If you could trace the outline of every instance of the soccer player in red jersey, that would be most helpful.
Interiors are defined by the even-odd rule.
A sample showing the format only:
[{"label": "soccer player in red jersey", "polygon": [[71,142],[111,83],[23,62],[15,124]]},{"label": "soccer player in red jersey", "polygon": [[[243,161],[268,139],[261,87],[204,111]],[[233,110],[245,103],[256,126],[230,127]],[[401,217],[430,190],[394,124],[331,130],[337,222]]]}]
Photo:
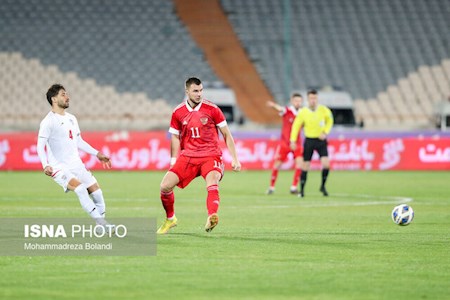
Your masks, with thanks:
[{"label": "soccer player in red jersey", "polygon": [[232,167],[234,171],[240,171],[241,166],[236,153],[235,144],[225,118],[220,108],[211,102],[202,98],[203,87],[199,78],[188,78],[185,84],[187,99],[173,110],[169,131],[171,135],[171,166],[161,182],[160,189],[161,201],[166,213],[166,220],[158,230],[156,234],[164,234],[177,225],[177,219],[175,215],[174,206],[175,199],[173,191],[175,186],[182,188],[186,187],[195,177],[202,176],[206,182],[207,196],[206,203],[208,214],[205,230],[209,233],[218,223],[219,219],[217,213],[220,201],[218,184],[223,176],[224,168],[221,156],[222,152],[219,146],[219,130],[222,134],[232,158]]},{"label": "soccer player in red jersey", "polygon": [[272,169],[270,184],[267,194],[270,195],[274,193],[275,189],[275,184],[278,176],[278,172],[282,164],[287,158],[288,154],[292,152],[295,160],[295,170],[290,191],[293,195],[298,193],[297,186],[300,177],[302,164],[303,160],[302,155],[301,138],[299,137],[297,141],[298,146],[294,152],[290,148],[290,134],[292,125],[299,109],[301,108],[303,100],[301,94],[296,93],[291,96],[290,105],[283,107],[271,101],[268,102],[267,105],[277,110],[282,118],[282,123],[281,136],[274,157],[274,161]]}]

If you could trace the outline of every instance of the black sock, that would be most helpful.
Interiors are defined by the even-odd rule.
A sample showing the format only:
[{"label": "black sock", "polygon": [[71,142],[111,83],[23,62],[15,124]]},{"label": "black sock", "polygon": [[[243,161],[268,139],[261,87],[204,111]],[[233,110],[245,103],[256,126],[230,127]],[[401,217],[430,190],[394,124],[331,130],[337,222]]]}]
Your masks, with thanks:
[{"label": "black sock", "polygon": [[307,179],[307,171],[302,170],[302,172],[300,178],[300,190],[303,191],[304,189],[305,184]]},{"label": "black sock", "polygon": [[322,172],[322,187],[324,187],[329,173],[329,169],[323,169]]}]

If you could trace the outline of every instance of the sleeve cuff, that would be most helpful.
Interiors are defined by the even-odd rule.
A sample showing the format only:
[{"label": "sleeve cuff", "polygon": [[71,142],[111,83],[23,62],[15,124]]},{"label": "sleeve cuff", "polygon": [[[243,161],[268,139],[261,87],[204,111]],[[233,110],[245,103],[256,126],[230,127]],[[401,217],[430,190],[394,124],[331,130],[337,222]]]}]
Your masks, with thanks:
[{"label": "sleeve cuff", "polygon": [[221,128],[227,126],[227,121],[225,120],[221,122],[216,125],[217,127]]},{"label": "sleeve cuff", "polygon": [[179,135],[179,130],[175,129],[171,127],[169,129],[169,133]]}]

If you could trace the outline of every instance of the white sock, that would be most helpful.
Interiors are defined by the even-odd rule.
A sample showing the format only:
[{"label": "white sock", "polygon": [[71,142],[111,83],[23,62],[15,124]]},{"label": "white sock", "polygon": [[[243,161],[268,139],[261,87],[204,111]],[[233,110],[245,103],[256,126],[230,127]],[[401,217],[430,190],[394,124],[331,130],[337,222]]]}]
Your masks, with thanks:
[{"label": "white sock", "polygon": [[97,190],[90,194],[97,209],[97,210],[102,218],[106,217],[105,216],[105,208],[106,210],[105,202],[103,196],[102,190],[100,189]]},{"label": "white sock", "polygon": [[82,207],[92,218],[97,219],[101,218],[101,216],[96,208],[96,206],[92,201],[85,186],[81,183],[74,191],[77,195],[79,199],[80,203]]}]

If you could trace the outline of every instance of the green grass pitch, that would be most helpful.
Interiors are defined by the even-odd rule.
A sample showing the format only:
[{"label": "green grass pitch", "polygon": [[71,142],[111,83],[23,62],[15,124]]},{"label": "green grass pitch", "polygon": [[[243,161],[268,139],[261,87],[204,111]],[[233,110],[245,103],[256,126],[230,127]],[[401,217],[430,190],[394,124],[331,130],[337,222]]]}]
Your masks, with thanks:
[{"label": "green grass pitch", "polygon": [[[270,175],[268,171],[234,173],[228,170],[221,184],[220,224],[209,235],[203,231],[206,218],[204,181],[198,178],[184,190],[176,189],[176,209],[179,225],[167,235],[158,237],[157,256],[139,257],[110,257],[94,256],[72,257],[0,257],[0,299],[399,299],[450,299],[450,172],[330,172],[328,187],[330,197],[325,198],[318,192],[320,173],[316,171],[309,172],[305,199],[288,194],[292,172],[280,172],[275,195],[265,196]],[[0,172],[0,217],[87,217],[82,210],[74,193],[65,195],[55,183],[41,172]],[[96,172],[96,176],[104,192],[109,217],[156,217],[160,225],[164,215],[159,198],[159,186],[163,172]],[[390,214],[395,205],[408,201],[415,211],[415,219],[409,226],[401,227],[392,222]]]}]

